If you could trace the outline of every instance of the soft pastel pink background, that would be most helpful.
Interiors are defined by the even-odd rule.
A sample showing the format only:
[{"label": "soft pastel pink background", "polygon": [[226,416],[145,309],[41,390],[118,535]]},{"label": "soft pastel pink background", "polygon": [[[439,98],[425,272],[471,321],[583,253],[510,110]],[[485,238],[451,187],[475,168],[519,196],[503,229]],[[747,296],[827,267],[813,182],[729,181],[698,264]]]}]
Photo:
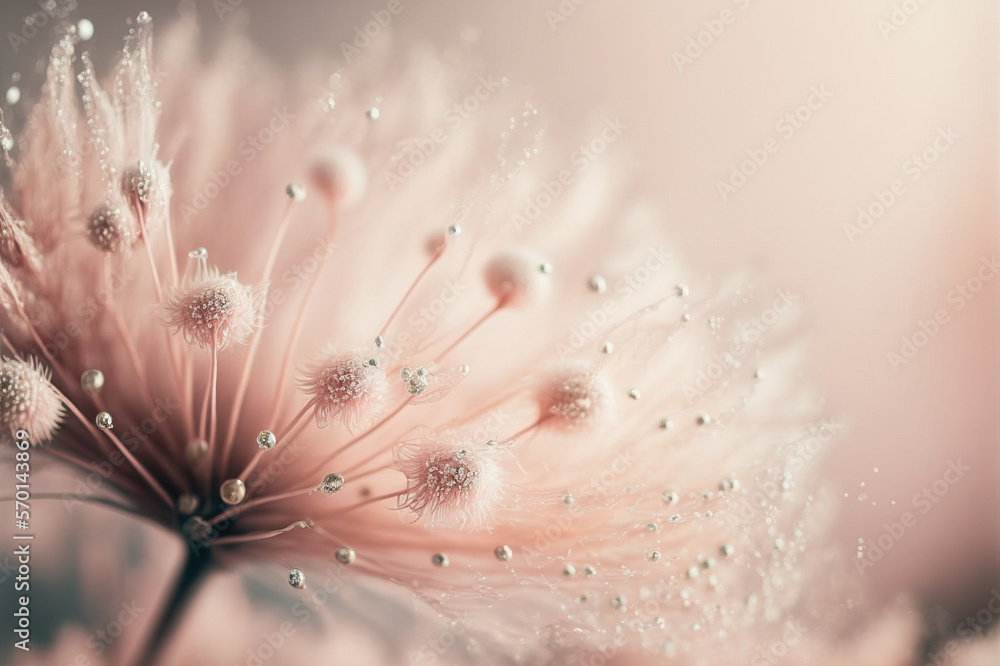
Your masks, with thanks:
[{"label": "soft pastel pink background", "polygon": [[[392,19],[393,39],[447,45],[478,38],[484,68],[532,91],[556,127],[581,128],[592,118],[617,114],[629,126],[616,152],[631,155],[634,178],[658,199],[687,263],[714,274],[748,270],[805,296],[811,345],[809,379],[828,396],[830,412],[844,416],[853,425],[829,463],[829,479],[844,498],[837,542],[850,555],[860,538],[875,539],[912,504],[913,495],[942,477],[951,460],[974,466],[866,575],[866,582],[886,597],[905,590],[960,611],[980,608],[998,584],[998,293],[996,277],[958,313],[947,297],[950,290],[974,275],[982,259],[997,254],[997,17],[994,2],[896,2],[918,10],[885,39],[877,26],[894,11],[890,0],[806,4],[765,0],[707,2],[527,0],[503,2],[402,0],[404,10]],[[384,0],[345,2],[228,0],[238,11],[219,17],[210,2],[197,2],[207,40],[242,23],[271,56],[286,64],[315,53],[339,56],[339,45],[388,3]],[[813,85],[834,93],[812,116],[727,203],[721,201],[714,184],[775,132],[775,122],[806,100]],[[83,2],[73,15],[95,22],[98,61],[105,61],[120,42],[125,17],[147,8],[161,24],[174,15],[175,2]],[[906,191],[868,231],[850,243],[842,227],[897,177],[906,180]],[[893,371],[886,357],[940,307],[951,317],[913,361]],[[24,72],[30,90],[35,60],[49,45],[41,35],[15,55],[6,39],[0,46],[0,83],[5,89],[12,71]],[[961,136],[915,183],[902,174],[903,162],[930,145],[939,129],[950,127]],[[681,73],[672,57],[727,8],[736,19]],[[37,3],[18,0],[0,6],[0,25],[16,27]],[[552,15],[561,5],[569,16],[552,27]]]}]

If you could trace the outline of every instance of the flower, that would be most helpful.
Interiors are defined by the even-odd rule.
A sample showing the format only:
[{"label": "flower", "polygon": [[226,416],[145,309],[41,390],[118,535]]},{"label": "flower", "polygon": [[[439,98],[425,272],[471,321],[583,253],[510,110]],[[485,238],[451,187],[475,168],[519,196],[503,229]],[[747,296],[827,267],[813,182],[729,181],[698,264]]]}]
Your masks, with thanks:
[{"label": "flower", "polygon": [[14,358],[3,358],[0,370],[0,429],[14,438],[21,439],[16,433],[22,429],[32,435],[32,443],[39,444],[49,440],[63,418],[63,407],[56,391],[51,384],[49,371],[40,366],[37,360],[33,357],[25,361]]},{"label": "flower", "polygon": [[[741,281],[726,286],[696,279],[658,242],[663,220],[652,208],[616,193],[615,167],[593,163],[555,189],[549,174],[561,166],[542,146],[538,112],[493,76],[475,80],[477,114],[450,101],[466,82],[463,67],[420,54],[402,75],[378,52],[316,85],[274,81],[265,65],[234,49],[203,68],[180,58],[191,49],[192,25],[184,21],[166,38],[160,84],[151,72],[151,18],[141,13],[108,84],[100,82],[70,35],[53,49],[47,82],[10,156],[13,186],[3,192],[3,272],[4,344],[12,355],[3,370],[17,401],[3,403],[4,431],[22,426],[46,440],[59,422],[58,398],[72,414],[46,450],[84,471],[116,455],[103,499],[160,524],[188,541],[180,593],[192,593],[205,572],[249,562],[290,562],[292,588],[308,591],[310,566],[318,562],[404,585],[440,612],[465,621],[479,648],[534,662],[615,651],[699,656],[730,636],[749,659],[756,644],[783,635],[807,592],[808,568],[801,561],[823,510],[795,446],[817,428],[820,400],[797,386],[795,345],[777,344],[794,320],[788,299]],[[147,649],[152,655],[169,639],[175,618],[167,614]],[[543,201],[545,211],[521,214],[523,198]],[[73,88],[75,63],[82,63],[80,101]],[[246,89],[229,83],[242,70]],[[38,362],[54,370],[53,388]]]}]

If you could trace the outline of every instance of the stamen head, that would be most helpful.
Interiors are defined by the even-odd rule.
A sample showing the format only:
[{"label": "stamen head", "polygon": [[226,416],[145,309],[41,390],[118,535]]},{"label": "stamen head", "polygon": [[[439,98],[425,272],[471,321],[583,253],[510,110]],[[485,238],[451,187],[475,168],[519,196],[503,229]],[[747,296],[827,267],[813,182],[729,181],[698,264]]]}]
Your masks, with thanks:
[{"label": "stamen head", "polygon": [[364,163],[358,153],[345,147],[339,147],[329,152],[326,157],[315,164],[312,170],[312,178],[320,192],[329,198],[339,201],[340,205],[346,208],[352,207],[361,201],[366,194],[368,182],[368,174]]},{"label": "stamen head", "polygon": [[504,307],[527,307],[538,303],[544,299],[549,289],[551,268],[550,264],[537,254],[527,250],[519,250],[505,253],[493,259],[485,268],[485,278],[488,289]]},{"label": "stamen head", "polygon": [[139,161],[137,165],[124,170],[121,181],[123,194],[127,197],[134,198],[147,207],[153,206],[158,207],[165,207],[171,196],[171,188],[170,179],[167,167],[156,159],[150,162]]},{"label": "stamen head", "polygon": [[543,380],[536,393],[540,411],[540,417],[547,426],[571,430],[594,428],[608,419],[614,406],[613,388],[607,380],[586,362],[574,362],[562,366]]},{"label": "stamen head", "polygon": [[88,219],[86,230],[88,238],[94,246],[106,253],[118,253],[132,247],[138,237],[136,226],[134,221],[118,207],[102,206],[93,212]]},{"label": "stamen head", "polygon": [[173,331],[183,331],[188,342],[197,344],[203,348],[225,349],[231,342],[245,345],[259,324],[259,313],[264,304],[266,293],[266,285],[244,285],[237,280],[235,272],[220,276],[215,270],[207,272],[202,280],[187,282],[173,293],[161,307],[161,316]]},{"label": "stamen head", "polygon": [[498,457],[498,447],[472,441],[465,438],[444,433],[429,440],[402,444],[396,449],[396,464],[408,479],[407,489],[399,501],[399,506],[413,511],[423,518],[428,527],[443,525],[460,528],[481,526],[486,521],[503,492],[503,476]]},{"label": "stamen head", "polygon": [[27,431],[33,444],[40,444],[50,439],[63,418],[63,407],[60,399],[49,379],[49,373],[42,368],[34,358],[24,362],[14,358],[3,358],[0,370],[0,429],[15,437],[18,430],[23,429]]},{"label": "stamen head", "polygon": [[369,364],[370,356],[359,353],[344,355],[331,355],[311,369],[301,383],[302,387],[310,396],[315,405],[316,422],[319,427],[326,427],[332,418],[338,419],[351,430],[372,422],[384,413],[387,383],[384,371],[380,366]]}]

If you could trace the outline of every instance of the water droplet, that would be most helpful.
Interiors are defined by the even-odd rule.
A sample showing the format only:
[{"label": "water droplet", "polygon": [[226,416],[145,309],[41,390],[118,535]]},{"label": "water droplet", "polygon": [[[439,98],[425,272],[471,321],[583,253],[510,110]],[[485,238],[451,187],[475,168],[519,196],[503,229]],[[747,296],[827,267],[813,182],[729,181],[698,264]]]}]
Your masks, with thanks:
[{"label": "water droplet", "polygon": [[319,487],[324,494],[333,494],[341,490],[345,482],[344,476],[336,473],[331,473],[324,477]]},{"label": "water droplet", "polygon": [[305,576],[303,572],[296,568],[294,568],[289,571],[288,580],[289,584],[294,588],[299,589],[303,588],[305,584]]},{"label": "water droplet", "polygon": [[614,346],[612,342],[608,341],[602,345],[602,353],[607,354],[611,354],[614,350]]},{"label": "water droplet", "polygon": [[675,292],[677,296],[682,297],[689,295],[689,287],[685,284],[677,284],[675,288]]},{"label": "water droplet", "polygon": [[246,487],[242,480],[237,478],[225,480],[220,488],[220,496],[223,502],[229,505],[236,505],[244,500],[246,493]]},{"label": "water droplet", "polygon": [[93,392],[100,391],[104,384],[105,380],[103,373],[97,369],[89,369],[82,373],[80,382],[83,390]]},{"label": "water droplet", "polygon": [[373,121],[377,121],[380,117],[380,110],[376,107],[372,107],[366,111],[366,116],[369,120]]},{"label": "water droplet", "polygon": [[304,200],[306,196],[306,189],[301,183],[289,183],[286,187],[286,195],[291,199],[298,202]]},{"label": "water droplet", "polygon": [[0,123],[0,146],[3,150],[8,151],[12,149],[14,145],[13,137],[9,129]]},{"label": "water droplet", "polygon": [[591,290],[597,293],[605,293],[607,286],[606,281],[604,277],[600,275],[592,275],[588,281],[588,285]]},{"label": "water droplet", "polygon": [[207,441],[202,439],[197,439],[189,442],[186,447],[185,453],[189,463],[193,465],[201,461],[207,453],[208,447]]},{"label": "water droplet", "polygon": [[335,553],[335,559],[340,563],[346,565],[353,564],[356,560],[356,554],[353,548],[344,546],[338,549]]},{"label": "water droplet", "polygon": [[513,554],[512,549],[506,545],[502,545],[495,548],[494,554],[497,559],[502,562],[507,562],[511,560]]},{"label": "water droplet", "polygon": [[11,86],[6,92],[6,100],[8,104],[12,105],[17,104],[21,97],[21,93],[20,89],[16,86]]},{"label": "water droplet", "polygon": [[645,559],[650,562],[658,562],[661,557],[661,552],[657,549],[649,549],[645,555]]},{"label": "water droplet", "polygon": [[670,504],[677,502],[679,499],[679,495],[676,491],[670,490],[666,490],[661,493],[661,498],[665,503]]},{"label": "water droplet", "polygon": [[576,573],[575,567],[571,564],[567,564],[563,570],[563,574],[567,577],[573,577]]},{"label": "water droplet", "polygon": [[195,495],[191,493],[182,493],[177,500],[177,510],[180,515],[191,515],[196,511],[199,505],[199,498]]},{"label": "water droplet", "polygon": [[258,435],[256,439],[258,447],[266,451],[275,447],[277,443],[276,437],[273,432],[266,430],[262,430]]},{"label": "water droplet", "polygon": [[113,429],[113,418],[107,411],[103,411],[98,413],[95,419],[96,425],[103,430]]},{"label": "water droplet", "polygon": [[447,555],[443,553],[437,553],[432,556],[431,560],[433,565],[439,567],[447,567],[451,564]]},{"label": "water droplet", "polygon": [[628,393],[629,397],[634,400],[639,400],[641,396],[640,391],[636,388],[631,388]]},{"label": "water droplet", "polygon": [[88,41],[93,37],[95,29],[94,24],[88,19],[84,18],[84,19],[79,20],[76,26],[77,34],[82,41]]}]

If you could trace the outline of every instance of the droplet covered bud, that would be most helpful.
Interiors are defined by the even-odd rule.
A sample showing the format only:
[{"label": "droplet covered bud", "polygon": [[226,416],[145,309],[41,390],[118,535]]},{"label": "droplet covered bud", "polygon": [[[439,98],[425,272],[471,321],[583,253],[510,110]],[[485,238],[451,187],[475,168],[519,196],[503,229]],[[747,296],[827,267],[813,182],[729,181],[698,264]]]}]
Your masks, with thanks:
[{"label": "droplet covered bud", "polygon": [[132,247],[138,237],[136,224],[129,214],[125,213],[118,207],[111,207],[105,206],[97,209],[88,217],[86,230],[88,238],[94,246],[106,253],[118,253]]},{"label": "droplet covered bud", "polygon": [[182,331],[188,341],[204,348],[224,349],[232,342],[245,345],[259,324],[259,312],[265,303],[266,285],[244,285],[237,280],[235,272],[220,276],[215,269],[206,271],[195,280],[188,279],[161,305],[161,317],[174,332]]},{"label": "droplet covered bud", "polygon": [[464,434],[455,434],[444,432],[421,442],[401,444],[396,451],[396,464],[407,478],[407,488],[399,501],[399,507],[408,508],[423,518],[427,526],[447,525],[461,528],[467,526],[475,527],[484,523],[503,492],[502,471],[498,460],[501,447],[485,445],[466,438]]},{"label": "droplet covered bud", "polygon": [[344,355],[329,355],[321,362],[313,366],[300,383],[315,405],[315,416],[318,427],[325,427],[333,419],[339,419],[351,430],[374,421],[384,413],[387,383],[384,371],[380,366],[369,364],[369,355],[355,353]]},{"label": "droplet covered bud", "polygon": [[561,366],[544,378],[536,391],[536,398],[539,405],[540,417],[546,426],[571,430],[595,428],[608,420],[615,406],[613,388],[607,380],[586,362],[572,362]]},{"label": "droplet covered bud", "polygon": [[22,429],[28,431],[32,444],[40,444],[51,439],[63,417],[63,407],[59,396],[50,382],[48,373],[34,359],[24,362],[17,359],[4,357],[0,369],[0,430],[7,431],[14,438],[17,430]]}]

